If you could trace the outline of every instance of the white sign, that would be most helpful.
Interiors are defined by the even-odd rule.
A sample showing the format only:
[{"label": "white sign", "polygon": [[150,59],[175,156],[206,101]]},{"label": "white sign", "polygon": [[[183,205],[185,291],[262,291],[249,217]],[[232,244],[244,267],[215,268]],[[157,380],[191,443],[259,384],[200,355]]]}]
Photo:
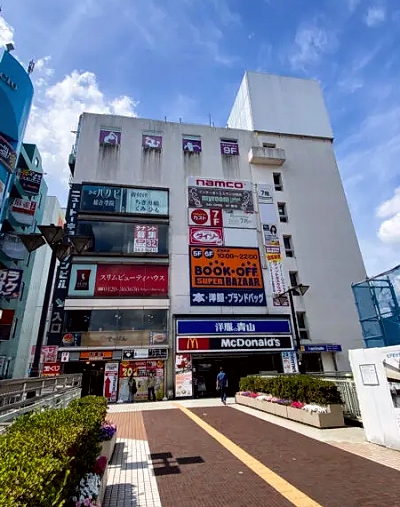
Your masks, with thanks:
[{"label": "white sign", "polygon": [[223,228],[205,227],[198,227],[190,226],[189,229],[189,240],[191,245],[216,246],[223,246],[224,242]]},{"label": "white sign", "polygon": [[238,210],[222,210],[223,216],[223,224],[224,228],[256,229],[255,214]]},{"label": "white sign", "polygon": [[299,371],[296,353],[292,351],[284,351],[280,353],[282,354],[281,355],[284,373],[298,373]]},{"label": "white sign", "polygon": [[238,246],[241,247],[245,247],[258,248],[258,238],[256,229],[248,229],[228,228],[224,228],[224,237],[225,245],[228,245],[232,247]]},{"label": "white sign", "polygon": [[69,362],[69,358],[70,354],[69,352],[62,352],[61,355],[61,362]]},{"label": "white sign", "polygon": [[189,225],[209,227],[222,227],[223,223],[223,217],[221,209],[217,209],[189,208]]},{"label": "white sign", "polygon": [[105,367],[104,376],[104,381],[103,394],[106,399],[110,402],[117,402],[118,373],[119,363],[115,362],[116,363],[106,363]]},{"label": "white sign", "polygon": [[262,184],[258,184],[257,187],[258,195],[258,199],[259,203],[265,203],[269,204],[273,203],[273,189],[272,185]]},{"label": "white sign", "polygon": [[149,353],[148,349],[135,349],[134,352],[134,358],[137,359],[147,359],[149,354]]},{"label": "white sign", "polygon": [[187,179],[189,187],[196,187],[215,188],[231,190],[242,190],[253,191],[253,184],[249,181],[210,179],[207,179],[191,176]]}]

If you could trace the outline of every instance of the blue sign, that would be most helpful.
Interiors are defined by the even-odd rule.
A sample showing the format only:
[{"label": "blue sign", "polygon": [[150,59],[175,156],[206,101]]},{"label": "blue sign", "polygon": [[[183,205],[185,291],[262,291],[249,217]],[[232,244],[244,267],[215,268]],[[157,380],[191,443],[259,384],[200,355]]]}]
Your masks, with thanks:
[{"label": "blue sign", "polygon": [[217,320],[177,320],[177,335],[232,335],[279,334],[277,333],[287,334],[291,334],[290,323],[288,319],[274,319],[258,320],[254,319],[230,320],[221,319]]},{"label": "blue sign", "polygon": [[11,140],[18,142],[22,142],[28,119],[33,96],[33,86],[30,77],[22,65],[14,58],[10,52],[4,51],[0,56],[0,108],[1,112],[0,119],[0,132]]},{"label": "blue sign", "polygon": [[222,288],[208,289],[195,289],[191,288],[190,292],[191,302],[191,306],[266,306],[266,299],[264,289],[238,289],[240,290]]},{"label": "blue sign", "polygon": [[338,344],[322,344],[318,345],[305,345],[301,346],[301,351],[304,352],[342,352],[342,346]]}]

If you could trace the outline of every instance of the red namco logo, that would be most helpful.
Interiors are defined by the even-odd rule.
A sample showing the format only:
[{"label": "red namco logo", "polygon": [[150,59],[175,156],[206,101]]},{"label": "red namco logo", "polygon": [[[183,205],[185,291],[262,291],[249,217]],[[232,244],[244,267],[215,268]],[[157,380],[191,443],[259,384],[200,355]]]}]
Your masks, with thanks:
[{"label": "red namco logo", "polygon": [[211,180],[197,179],[196,182],[196,186],[217,187],[222,188],[239,189],[243,189],[245,184],[241,183],[243,182],[237,181]]}]

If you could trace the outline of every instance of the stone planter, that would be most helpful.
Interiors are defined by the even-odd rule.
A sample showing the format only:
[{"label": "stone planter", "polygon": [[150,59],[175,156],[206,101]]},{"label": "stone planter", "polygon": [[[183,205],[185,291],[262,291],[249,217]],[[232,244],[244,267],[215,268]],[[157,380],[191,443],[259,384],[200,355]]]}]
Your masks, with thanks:
[{"label": "stone planter", "polygon": [[107,466],[102,477],[100,485],[99,493],[96,501],[96,505],[100,507],[101,506],[103,505],[104,498],[107,484],[108,474],[108,466]]},{"label": "stone planter", "polygon": [[235,399],[237,404],[246,406],[257,409],[261,411],[318,428],[329,428],[344,427],[343,409],[341,405],[327,405],[327,413],[321,414],[308,412],[304,410],[265,401],[256,401],[256,399],[240,395],[236,395]]},{"label": "stone planter", "polygon": [[101,442],[101,449],[100,456],[106,456],[107,458],[107,465],[110,462],[113,454],[117,436],[116,437],[117,434],[115,433],[111,440],[109,440]]}]

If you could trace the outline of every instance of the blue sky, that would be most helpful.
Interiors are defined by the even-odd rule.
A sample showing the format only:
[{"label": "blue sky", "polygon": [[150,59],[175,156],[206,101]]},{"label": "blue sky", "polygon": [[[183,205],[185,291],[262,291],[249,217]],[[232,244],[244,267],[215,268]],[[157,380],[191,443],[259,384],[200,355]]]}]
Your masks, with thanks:
[{"label": "blue sky", "polygon": [[37,62],[34,76],[36,88],[35,104],[26,140],[36,142],[44,156],[50,191],[65,202],[67,171],[66,160],[79,114],[83,111],[112,112],[175,121],[207,123],[210,112],[216,125],[225,125],[235,95],[245,70],[255,70],[292,76],[318,79],[322,85],[335,136],[335,150],[361,247],[369,274],[374,274],[400,263],[400,32],[400,4],[394,0],[233,0],[34,0],[3,0],[3,16],[0,20],[0,41],[15,40],[17,58],[24,62],[34,58]]}]

